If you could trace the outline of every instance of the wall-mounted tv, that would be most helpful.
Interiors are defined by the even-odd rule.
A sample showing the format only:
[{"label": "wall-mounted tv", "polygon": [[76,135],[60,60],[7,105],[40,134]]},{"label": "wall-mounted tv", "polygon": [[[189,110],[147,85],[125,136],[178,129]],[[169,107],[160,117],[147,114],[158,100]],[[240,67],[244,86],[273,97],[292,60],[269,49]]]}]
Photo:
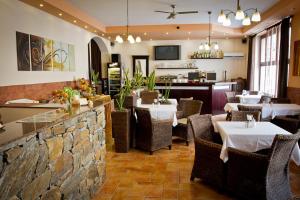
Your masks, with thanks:
[{"label": "wall-mounted tv", "polygon": [[166,45],[162,46],[154,46],[155,61],[156,60],[180,60],[180,45]]}]

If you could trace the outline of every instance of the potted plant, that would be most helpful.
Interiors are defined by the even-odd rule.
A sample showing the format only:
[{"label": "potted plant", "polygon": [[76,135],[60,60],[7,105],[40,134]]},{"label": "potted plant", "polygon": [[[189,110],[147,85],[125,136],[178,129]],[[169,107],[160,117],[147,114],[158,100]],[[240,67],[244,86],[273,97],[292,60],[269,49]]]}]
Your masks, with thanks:
[{"label": "potted plant", "polygon": [[124,88],[122,88],[117,96],[117,99],[115,100],[116,104],[116,106],[115,110],[111,112],[112,120],[112,129],[113,135],[115,139],[115,148],[116,152],[123,153],[127,153],[129,149],[130,141],[130,110],[126,109],[124,106],[124,104],[126,96],[126,92]]},{"label": "potted plant", "polygon": [[96,95],[98,92],[97,87],[99,87],[99,72],[96,73],[93,69],[91,73],[91,80],[92,78],[91,83],[93,90],[93,95]]},{"label": "potted plant", "polygon": [[130,80],[129,76],[129,72],[130,71],[126,70],[124,76],[124,82],[123,89],[125,94],[124,107],[130,109],[136,106],[137,101],[137,97],[135,92],[133,92],[133,87],[132,80]]},{"label": "potted plant", "polygon": [[136,69],[135,73],[132,80],[132,85],[133,91],[134,89],[138,97],[140,97],[140,93],[142,89],[142,88],[144,85],[144,79],[143,74],[142,74],[140,65],[138,65]]},{"label": "potted plant", "polygon": [[171,87],[171,83],[168,84],[166,81],[166,88],[163,93],[162,98],[160,102],[160,103],[165,104],[171,104],[170,100],[169,102],[169,98]]},{"label": "potted plant", "polygon": [[142,91],[141,94],[142,104],[151,104],[155,101],[153,100],[158,98],[158,91],[153,90],[155,89],[155,71],[152,71],[148,78],[147,79],[147,90]]}]

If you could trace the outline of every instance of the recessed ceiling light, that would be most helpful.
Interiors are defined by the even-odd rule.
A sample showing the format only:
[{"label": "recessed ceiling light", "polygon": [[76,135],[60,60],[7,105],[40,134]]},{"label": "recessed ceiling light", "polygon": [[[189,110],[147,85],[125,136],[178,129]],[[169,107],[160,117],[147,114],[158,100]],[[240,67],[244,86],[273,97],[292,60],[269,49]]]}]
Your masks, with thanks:
[{"label": "recessed ceiling light", "polygon": [[45,6],[41,3],[41,4],[38,5],[41,7]]},{"label": "recessed ceiling light", "polygon": [[87,25],[83,27],[86,29],[89,27]]},{"label": "recessed ceiling light", "polygon": [[166,36],[167,35],[170,33],[166,32]]},{"label": "recessed ceiling light", "polygon": [[144,35],[147,35],[146,31],[145,33],[144,31]]},{"label": "recessed ceiling light", "polygon": [[94,30],[95,33],[97,33],[97,30]]},{"label": "recessed ceiling light", "polygon": [[62,16],[62,13],[59,13],[59,16]]},{"label": "recessed ceiling light", "polygon": [[73,20],[74,23],[77,23],[77,20]]},{"label": "recessed ceiling light", "polygon": [[102,33],[102,36],[104,36],[106,35]]},{"label": "recessed ceiling light", "polygon": [[191,33],[192,32],[188,32],[189,36]]},{"label": "recessed ceiling light", "polygon": [[111,38],[109,35],[108,39],[110,40]]}]

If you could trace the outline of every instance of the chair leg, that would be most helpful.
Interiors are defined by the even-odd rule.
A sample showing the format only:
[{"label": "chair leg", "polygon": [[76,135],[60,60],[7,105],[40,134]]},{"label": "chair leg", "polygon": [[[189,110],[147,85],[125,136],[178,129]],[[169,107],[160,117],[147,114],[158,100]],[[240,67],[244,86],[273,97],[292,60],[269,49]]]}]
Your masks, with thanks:
[{"label": "chair leg", "polygon": [[153,155],[153,151],[150,151],[150,155]]},{"label": "chair leg", "polygon": [[168,146],[170,151],[172,149],[172,145],[171,145]]},{"label": "chair leg", "polygon": [[186,141],[186,145],[189,146],[189,141]]},{"label": "chair leg", "polygon": [[191,174],[190,181],[194,181],[195,176],[192,175],[194,174]]}]

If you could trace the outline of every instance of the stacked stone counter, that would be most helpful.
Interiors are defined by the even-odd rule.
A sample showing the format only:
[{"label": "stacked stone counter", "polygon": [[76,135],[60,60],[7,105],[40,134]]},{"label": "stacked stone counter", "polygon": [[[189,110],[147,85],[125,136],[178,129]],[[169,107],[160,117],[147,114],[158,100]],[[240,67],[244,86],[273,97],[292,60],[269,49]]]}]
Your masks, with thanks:
[{"label": "stacked stone counter", "polygon": [[91,199],[95,193],[103,184],[105,177],[105,113],[104,106],[99,106],[93,109],[87,109],[79,114],[67,118],[25,135],[15,140],[0,146],[0,199],[49,199],[53,200],[68,199]]}]

